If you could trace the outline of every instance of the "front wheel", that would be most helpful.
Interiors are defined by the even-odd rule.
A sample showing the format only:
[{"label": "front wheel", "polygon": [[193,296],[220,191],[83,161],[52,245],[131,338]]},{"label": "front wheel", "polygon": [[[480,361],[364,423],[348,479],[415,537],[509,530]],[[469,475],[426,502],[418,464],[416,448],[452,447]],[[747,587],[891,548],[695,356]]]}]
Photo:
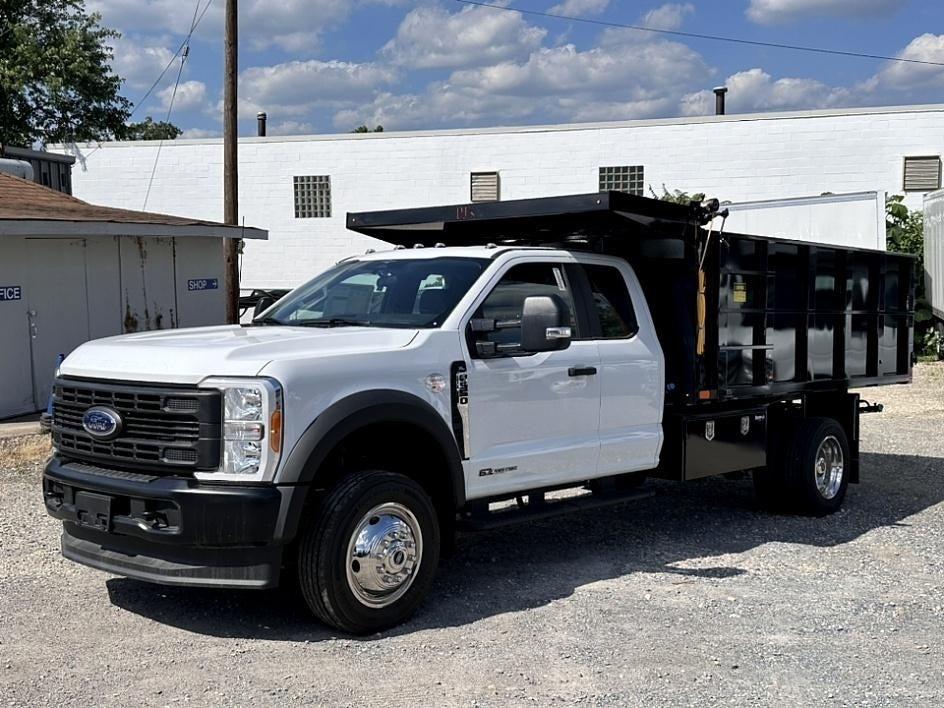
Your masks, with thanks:
[{"label": "front wheel", "polygon": [[307,605],[321,621],[352,634],[372,633],[401,623],[416,610],[431,584],[438,562],[440,546],[440,531],[436,512],[430,497],[418,483],[403,475],[385,471],[357,472],[341,480],[318,505],[299,545],[298,569],[300,586]]}]

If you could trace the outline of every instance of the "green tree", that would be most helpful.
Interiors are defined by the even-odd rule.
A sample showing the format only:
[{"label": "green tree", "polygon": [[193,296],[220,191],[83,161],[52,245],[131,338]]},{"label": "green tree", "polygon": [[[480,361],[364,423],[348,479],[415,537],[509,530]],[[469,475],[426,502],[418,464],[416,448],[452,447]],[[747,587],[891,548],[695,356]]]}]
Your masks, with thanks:
[{"label": "green tree", "polygon": [[657,194],[650,184],[649,189],[652,198],[683,205],[687,205],[693,202],[702,202],[705,198],[705,193],[700,193],[690,194],[680,190],[669,191],[663,183],[661,195]]},{"label": "green tree", "polygon": [[367,125],[361,125],[354,129],[352,132],[357,134],[375,132],[379,133],[384,131],[383,125],[377,125],[374,129],[370,129]]},{"label": "green tree", "polygon": [[[924,250],[923,227],[923,213],[919,211],[912,211],[903,203],[904,195],[892,195],[886,198],[886,245],[888,250],[914,255],[918,257],[919,272],[923,272],[923,256]],[[919,280],[916,293],[919,298],[924,296],[924,284]]]},{"label": "green tree", "polygon": [[181,135],[183,131],[178,126],[166,121],[154,121],[151,116],[147,116],[143,121],[124,126],[116,137],[120,140],[172,140]]},{"label": "green tree", "polygon": [[892,195],[886,198],[886,246],[889,251],[904,253],[916,256],[915,277],[915,349],[919,355],[939,358],[944,352],[943,342],[933,326],[933,317],[930,304],[926,297],[925,289],[923,259],[924,255],[924,225],[922,212],[909,210],[905,204],[903,195]]},{"label": "green tree", "polygon": [[27,146],[35,142],[78,141],[107,139],[120,133],[130,112],[131,103],[119,95],[122,80],[111,71],[113,54],[108,41],[120,35],[116,32],[100,26],[100,15],[86,13],[82,0],[0,0],[0,143]]}]

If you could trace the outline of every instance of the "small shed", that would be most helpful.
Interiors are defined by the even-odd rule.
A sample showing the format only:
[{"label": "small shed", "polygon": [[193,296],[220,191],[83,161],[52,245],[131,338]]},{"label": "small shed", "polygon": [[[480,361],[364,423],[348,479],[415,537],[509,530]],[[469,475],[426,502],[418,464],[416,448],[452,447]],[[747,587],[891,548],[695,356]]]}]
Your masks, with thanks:
[{"label": "small shed", "polygon": [[225,323],[223,238],[267,239],[267,231],[174,216],[97,206],[11,175],[0,173],[0,331],[5,339],[0,349],[0,419],[46,408],[57,358],[88,340],[130,332]]}]

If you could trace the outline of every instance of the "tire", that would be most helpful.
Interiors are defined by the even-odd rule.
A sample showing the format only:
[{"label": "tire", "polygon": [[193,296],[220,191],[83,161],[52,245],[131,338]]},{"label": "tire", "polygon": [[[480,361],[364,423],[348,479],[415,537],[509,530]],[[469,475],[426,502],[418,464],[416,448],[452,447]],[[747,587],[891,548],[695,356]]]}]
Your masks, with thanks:
[{"label": "tire", "polygon": [[781,472],[786,501],[790,510],[802,514],[821,516],[835,512],[842,506],[848,485],[851,456],[847,438],[844,430],[837,421],[829,418],[808,418],[800,423],[785,441],[781,457]]},{"label": "tire", "polygon": [[297,571],[302,595],[313,614],[324,623],[350,634],[369,634],[397,625],[412,615],[424,598],[434,577],[440,553],[440,530],[436,511],[430,497],[418,483],[401,474],[378,470],[355,473],[343,479],[321,499],[299,543]]}]

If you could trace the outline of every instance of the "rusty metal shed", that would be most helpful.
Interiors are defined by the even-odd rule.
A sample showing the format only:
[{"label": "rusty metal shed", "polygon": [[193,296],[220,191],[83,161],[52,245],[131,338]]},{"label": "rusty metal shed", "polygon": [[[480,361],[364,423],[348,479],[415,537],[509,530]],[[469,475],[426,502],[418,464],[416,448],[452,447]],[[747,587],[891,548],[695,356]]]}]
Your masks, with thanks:
[{"label": "rusty metal shed", "polygon": [[58,355],[67,353],[87,340],[136,331],[219,324],[225,323],[223,238],[267,239],[267,231],[167,215],[97,206],[25,180],[0,172],[0,332],[5,340],[0,348],[0,419],[43,409],[46,405]]}]

